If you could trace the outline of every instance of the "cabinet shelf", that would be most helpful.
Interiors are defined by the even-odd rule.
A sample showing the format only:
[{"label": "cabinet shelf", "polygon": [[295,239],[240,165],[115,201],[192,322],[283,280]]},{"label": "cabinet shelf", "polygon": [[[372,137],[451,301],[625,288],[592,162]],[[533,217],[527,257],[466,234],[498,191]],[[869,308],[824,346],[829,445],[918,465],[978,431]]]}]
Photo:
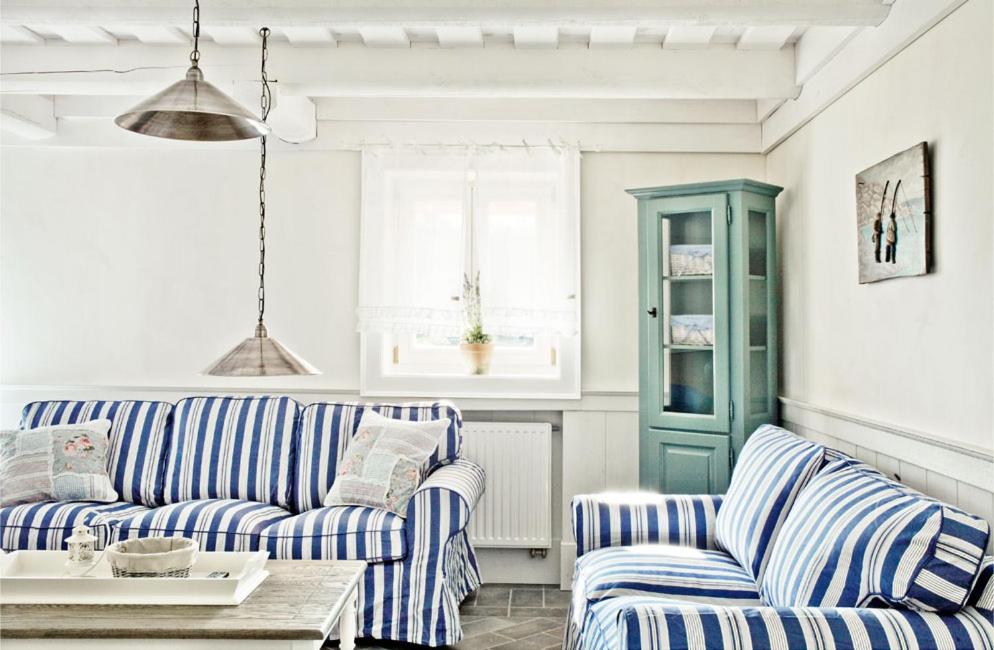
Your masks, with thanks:
[{"label": "cabinet shelf", "polygon": [[696,345],[682,345],[664,344],[664,348],[675,351],[713,351],[714,346],[708,345],[704,345],[700,346]]},{"label": "cabinet shelf", "polygon": [[767,279],[765,275],[749,275],[749,280],[758,281],[764,281]]},{"label": "cabinet shelf", "polygon": [[706,281],[713,281],[713,275],[708,274],[706,275],[697,275],[675,276],[662,276],[663,280],[674,282]]},{"label": "cabinet shelf", "polygon": [[750,346],[749,349],[750,352],[764,352],[768,349],[767,348],[766,346]]}]

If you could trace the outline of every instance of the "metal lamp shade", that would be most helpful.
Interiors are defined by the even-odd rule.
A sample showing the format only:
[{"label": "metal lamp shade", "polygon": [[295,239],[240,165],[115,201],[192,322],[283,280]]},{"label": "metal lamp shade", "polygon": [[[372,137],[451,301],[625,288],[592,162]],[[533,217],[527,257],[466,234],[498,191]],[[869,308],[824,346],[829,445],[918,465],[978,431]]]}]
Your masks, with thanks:
[{"label": "metal lamp shade", "polygon": [[243,376],[276,376],[313,375],[322,374],[318,370],[286,348],[275,339],[269,337],[265,325],[258,323],[255,336],[245,339],[204,371],[205,375],[230,377]]},{"label": "metal lamp shade", "polygon": [[225,141],[249,139],[267,135],[270,131],[268,125],[243,106],[210,83],[204,80],[202,71],[195,65],[188,69],[185,79],[175,83],[140,103],[114,120],[117,125],[135,133],[164,138],[193,141]]}]

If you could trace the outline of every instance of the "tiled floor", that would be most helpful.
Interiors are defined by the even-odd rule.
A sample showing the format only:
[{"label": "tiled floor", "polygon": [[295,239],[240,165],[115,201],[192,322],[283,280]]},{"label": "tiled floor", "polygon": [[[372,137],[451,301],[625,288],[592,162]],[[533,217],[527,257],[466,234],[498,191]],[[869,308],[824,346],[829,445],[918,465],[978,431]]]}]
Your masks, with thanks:
[{"label": "tiled floor", "polygon": [[[448,646],[449,650],[560,650],[570,595],[556,586],[487,584],[466,599],[460,609],[463,621],[464,640],[454,646]],[[359,641],[358,646],[364,650],[409,650],[418,647],[401,644]]]}]

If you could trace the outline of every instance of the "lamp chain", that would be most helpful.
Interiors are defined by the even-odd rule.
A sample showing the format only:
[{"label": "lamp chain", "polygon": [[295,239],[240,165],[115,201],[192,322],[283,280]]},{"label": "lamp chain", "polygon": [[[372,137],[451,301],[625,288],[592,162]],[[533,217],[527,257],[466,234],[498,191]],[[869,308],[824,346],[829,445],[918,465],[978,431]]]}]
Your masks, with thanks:
[{"label": "lamp chain", "polygon": [[199,45],[200,29],[200,11],[199,0],[195,0],[194,4],[192,29],[193,45],[193,50],[190,55],[190,60],[193,67],[197,67],[200,59]]},{"label": "lamp chain", "polygon": [[[259,278],[258,301],[258,323],[262,325],[265,308],[265,256],[266,252],[265,239],[266,199],[265,189],[267,146],[267,136],[261,135],[261,155],[259,179],[259,214],[260,218],[259,235],[259,263],[258,270]],[[268,27],[264,27],[259,30],[262,41],[261,70],[261,80],[262,84],[260,100],[261,110],[261,119],[265,123],[268,117],[271,103],[271,93],[266,68],[266,64],[268,56],[268,38],[270,31]]]}]

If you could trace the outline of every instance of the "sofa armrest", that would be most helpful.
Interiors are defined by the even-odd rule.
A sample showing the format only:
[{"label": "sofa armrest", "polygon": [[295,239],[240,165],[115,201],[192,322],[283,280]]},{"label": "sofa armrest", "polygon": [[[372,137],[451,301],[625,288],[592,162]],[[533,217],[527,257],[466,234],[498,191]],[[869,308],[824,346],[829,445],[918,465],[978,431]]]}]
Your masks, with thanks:
[{"label": "sofa armrest", "polygon": [[466,528],[470,517],[485,489],[485,472],[481,467],[468,460],[460,458],[433,471],[413,495],[407,509],[406,530],[409,545],[412,549],[419,544],[429,543],[424,534],[427,530],[438,531],[445,539]]},{"label": "sofa armrest", "polygon": [[572,500],[572,519],[578,557],[595,549],[612,546],[626,546],[645,543],[664,543],[706,549],[714,549],[715,519],[722,500],[720,495],[662,495],[647,493],[603,493],[590,495],[577,495]]},{"label": "sofa armrest", "polygon": [[609,600],[597,606],[609,605],[602,610],[594,612],[586,638],[602,640],[621,650],[689,650],[702,647],[741,650],[748,648],[872,648],[876,650],[906,650],[910,648],[941,650],[994,647],[994,628],[989,617],[970,606],[954,614],[942,614],[901,609],[865,608],[777,608],[761,606],[716,606],[640,597],[622,598],[612,608]]}]

